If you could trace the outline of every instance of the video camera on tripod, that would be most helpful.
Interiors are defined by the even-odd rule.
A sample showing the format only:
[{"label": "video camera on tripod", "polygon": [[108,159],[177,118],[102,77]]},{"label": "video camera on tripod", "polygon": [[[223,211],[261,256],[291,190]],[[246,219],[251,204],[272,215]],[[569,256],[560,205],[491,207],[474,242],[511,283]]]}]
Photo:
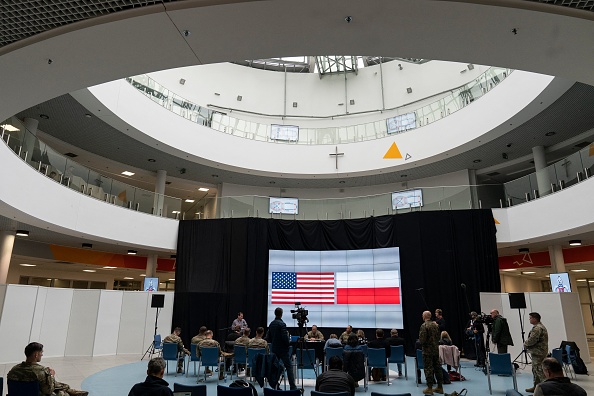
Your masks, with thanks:
[{"label": "video camera on tripod", "polygon": [[478,323],[486,324],[490,330],[494,322],[494,318],[490,315],[483,312],[481,312],[481,314],[476,317],[475,322]]},{"label": "video camera on tripod", "polygon": [[296,309],[290,311],[292,314],[292,319],[297,320],[298,324],[299,327],[303,327],[305,323],[309,321],[307,317],[308,313],[309,313],[307,309],[302,308],[300,302],[295,302],[295,305]]}]

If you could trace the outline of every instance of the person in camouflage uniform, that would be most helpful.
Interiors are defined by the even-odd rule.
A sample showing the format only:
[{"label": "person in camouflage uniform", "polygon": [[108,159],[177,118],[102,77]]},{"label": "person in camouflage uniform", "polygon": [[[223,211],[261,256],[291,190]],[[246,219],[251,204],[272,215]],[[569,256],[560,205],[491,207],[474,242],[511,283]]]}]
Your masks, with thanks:
[{"label": "person in camouflage uniform", "polygon": [[185,347],[182,340],[180,336],[181,332],[181,327],[176,327],[172,334],[168,335],[163,341],[163,343],[176,343],[178,346],[178,357],[177,372],[182,374],[183,370],[183,364],[185,359],[185,355],[190,353]]},{"label": "person in camouflage uniform", "polygon": [[[206,338],[199,343],[198,346],[199,349],[206,347],[217,347],[219,352],[219,357],[223,356],[224,357],[229,357],[233,356],[233,353],[229,353],[225,352],[222,351],[220,345],[216,340],[212,339],[213,335],[213,334],[212,330],[208,330],[204,333]],[[224,379],[224,372],[221,370],[219,373],[219,377],[220,379]]]},{"label": "person in camouflage uniform", "polygon": [[540,322],[541,318],[540,314],[533,312],[529,314],[529,320],[533,327],[524,343],[525,349],[530,353],[532,360],[532,370],[534,378],[534,387],[526,389],[526,392],[534,392],[536,385],[537,385],[545,380],[545,378],[542,367],[542,363],[549,351],[548,344],[548,333],[546,327]]},{"label": "person in camouflage uniform", "polygon": [[82,396],[87,396],[89,392],[72,389],[69,385],[55,380],[55,371],[49,367],[45,367],[39,364],[43,355],[43,345],[36,342],[32,342],[25,347],[26,361],[16,365],[7,373],[7,379],[24,382],[30,382],[37,381],[40,386],[40,395],[65,396],[73,395]]},{"label": "person in camouflage uniform", "polygon": [[263,339],[264,333],[264,328],[259,326],[256,330],[256,336],[249,341],[248,348],[264,348],[266,349],[266,353],[269,353],[269,349],[267,341]]},{"label": "person in camouflage uniform", "polygon": [[191,340],[191,344],[196,344],[196,345],[200,343],[200,341],[204,340],[206,338],[205,335],[206,330],[207,332],[207,327],[205,326],[201,326],[203,327],[200,327],[198,335],[194,336]]},{"label": "person in camouflage uniform", "polygon": [[[443,377],[441,365],[439,363],[439,343],[440,335],[438,326],[435,322],[431,321],[431,311],[424,311],[422,317],[424,322],[421,326],[419,332],[419,339],[422,349],[422,355],[425,375],[427,383],[427,388],[423,390],[423,394],[430,395],[437,393],[443,394]],[[433,390],[434,376],[437,378],[437,387]]]},{"label": "person in camouflage uniform", "polygon": [[243,345],[247,348],[248,345],[250,340],[249,336],[251,332],[252,331],[248,328],[245,328],[242,333],[242,336],[241,336],[235,340],[235,345]]},{"label": "person in camouflage uniform", "polygon": [[318,330],[316,325],[311,325],[311,330],[307,333],[306,338],[307,340],[312,341],[324,341],[324,335],[319,331]]},{"label": "person in camouflage uniform", "polygon": [[344,332],[340,335],[339,339],[343,345],[347,344],[348,339],[350,335],[352,332],[352,326],[350,325],[349,324],[346,328],[345,332]]}]

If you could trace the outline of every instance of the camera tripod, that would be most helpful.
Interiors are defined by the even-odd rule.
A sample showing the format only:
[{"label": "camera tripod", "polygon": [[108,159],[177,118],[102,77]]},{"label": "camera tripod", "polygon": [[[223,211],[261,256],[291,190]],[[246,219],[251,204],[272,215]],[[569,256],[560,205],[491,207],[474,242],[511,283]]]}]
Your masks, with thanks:
[{"label": "camera tripod", "polygon": [[[300,372],[301,393],[304,394],[304,375],[303,371],[304,369],[303,358],[304,348],[309,357],[309,348],[307,343],[304,339],[306,333],[305,322],[298,321],[298,327],[299,337],[297,341],[296,357],[298,360],[298,369]],[[313,369],[313,362],[311,362]]]},{"label": "camera tripod", "polygon": [[157,334],[157,326],[159,314],[159,309],[161,309],[157,307],[156,310],[155,322],[153,340],[152,338],[151,343],[150,345],[145,352],[142,357],[141,362],[148,353],[150,357],[151,356],[155,353],[155,338]]}]

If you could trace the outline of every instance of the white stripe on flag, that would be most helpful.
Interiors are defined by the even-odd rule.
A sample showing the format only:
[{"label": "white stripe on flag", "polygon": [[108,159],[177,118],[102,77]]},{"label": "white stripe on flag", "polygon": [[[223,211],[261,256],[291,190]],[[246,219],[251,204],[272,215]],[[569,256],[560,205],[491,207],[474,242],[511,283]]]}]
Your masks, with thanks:
[{"label": "white stripe on flag", "polygon": [[336,272],[336,288],[355,288],[400,287],[399,270],[393,271],[358,272]]}]

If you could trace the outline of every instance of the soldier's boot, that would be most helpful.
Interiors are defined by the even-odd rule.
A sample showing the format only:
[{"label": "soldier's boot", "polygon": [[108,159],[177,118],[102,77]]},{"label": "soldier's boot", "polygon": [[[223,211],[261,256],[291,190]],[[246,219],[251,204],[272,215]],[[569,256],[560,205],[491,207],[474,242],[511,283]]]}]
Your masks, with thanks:
[{"label": "soldier's boot", "polygon": [[529,393],[533,393],[535,390],[535,386],[533,386],[533,387],[525,389],[525,391]]},{"label": "soldier's boot", "polygon": [[435,392],[433,393],[444,394],[443,385],[438,384],[436,388],[432,391]]},{"label": "soldier's boot", "polygon": [[65,392],[72,396],[88,396],[89,392],[87,391],[77,390],[73,389],[69,389]]},{"label": "soldier's boot", "polygon": [[428,387],[424,389],[423,392],[424,395],[432,395],[434,394],[433,391],[432,387]]}]

